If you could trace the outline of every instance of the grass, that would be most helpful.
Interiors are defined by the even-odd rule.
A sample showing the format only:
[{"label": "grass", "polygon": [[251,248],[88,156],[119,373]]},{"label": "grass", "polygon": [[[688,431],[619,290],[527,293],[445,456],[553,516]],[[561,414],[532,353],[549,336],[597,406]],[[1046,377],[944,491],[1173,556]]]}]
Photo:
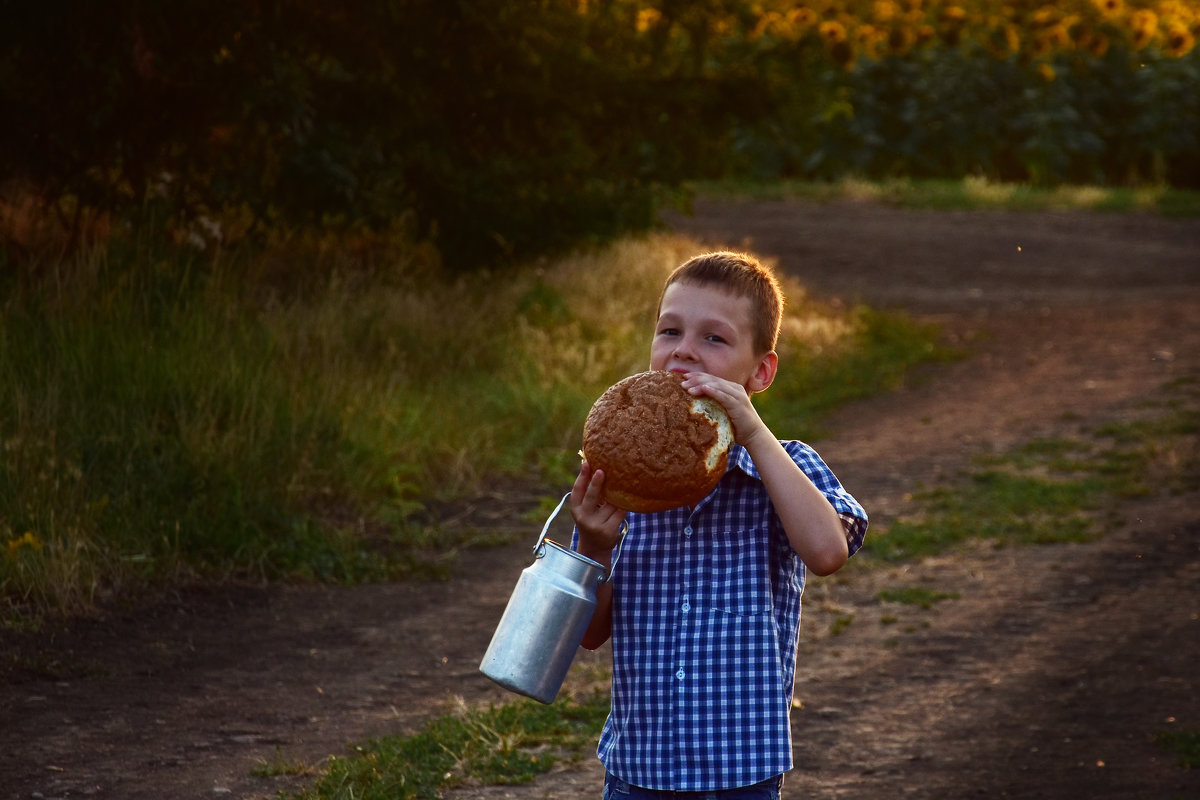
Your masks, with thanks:
[{"label": "grass", "polygon": [[1123,500],[1147,496],[1159,491],[1188,492],[1200,487],[1200,458],[1197,454],[1197,436],[1200,432],[1199,385],[1195,380],[1183,380],[1164,387],[1159,397],[1124,418],[1083,430],[1078,436],[1035,439],[1011,452],[979,458],[974,469],[959,482],[914,493],[910,510],[885,529],[874,533],[863,553],[868,561],[895,563],[938,554],[972,540],[984,539],[998,545],[1086,541],[1098,535],[1102,526],[1097,518]]},{"label": "grass", "polygon": [[[396,248],[371,261],[306,242],[300,252],[232,253],[207,261],[153,248],[95,251],[74,260],[9,271],[0,285],[0,601],[10,614],[75,613],[191,579],[221,580],[231,576],[355,583],[444,569],[455,549],[492,532],[440,530],[426,506],[474,491],[486,479],[507,475],[560,492],[574,479],[582,423],[594,398],[619,378],[645,368],[649,332],[661,283],[671,269],[701,248],[693,240],[661,235],[631,239],[503,274],[441,275],[421,251]],[[812,437],[823,415],[843,401],[897,384],[913,364],[941,356],[935,330],[898,315],[818,304],[787,281],[790,314],[781,344],[784,362],[779,381],[763,397],[762,413],[783,436]]]},{"label": "grass", "polygon": [[914,605],[926,610],[931,609],[935,603],[958,598],[958,593],[952,592],[941,592],[921,587],[907,587],[881,590],[877,595],[878,599],[884,602]]},{"label": "grass", "polygon": [[697,183],[693,189],[707,197],[766,199],[800,198],[818,202],[845,200],[882,203],[906,208],[939,210],[956,209],[991,209],[1019,211],[1089,210],[1114,213],[1149,212],[1171,217],[1194,217],[1200,215],[1200,192],[1162,186],[1128,187],[1074,186],[1042,187],[1025,184],[999,183],[980,178],[957,180],[917,180],[904,178],[885,181],[866,181],[849,177],[833,182],[787,181],[766,182],[728,181]]},{"label": "grass", "polygon": [[466,709],[431,720],[414,735],[384,737],[356,746],[351,756],[331,759],[320,779],[310,788],[294,797],[300,800],[432,800],[442,796],[442,791],[471,779],[488,784],[515,784],[529,782],[562,761],[577,759],[594,744],[609,710],[607,695],[596,695],[544,705],[525,699],[496,706]]},{"label": "grass", "polygon": [[1158,746],[1168,753],[1176,757],[1178,766],[1184,769],[1195,769],[1200,768],[1200,731],[1194,730],[1172,730],[1159,732],[1154,738]]}]

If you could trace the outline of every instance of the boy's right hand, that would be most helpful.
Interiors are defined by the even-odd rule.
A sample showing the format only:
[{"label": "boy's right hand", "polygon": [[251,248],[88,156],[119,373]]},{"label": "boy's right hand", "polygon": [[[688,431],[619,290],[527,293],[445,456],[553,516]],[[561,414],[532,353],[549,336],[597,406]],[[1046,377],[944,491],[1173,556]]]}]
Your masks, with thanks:
[{"label": "boy's right hand", "polygon": [[593,471],[589,463],[584,461],[572,489],[570,499],[570,510],[579,535],[579,553],[604,563],[619,540],[621,524],[627,512],[605,502],[603,491],[604,473],[601,469]]}]

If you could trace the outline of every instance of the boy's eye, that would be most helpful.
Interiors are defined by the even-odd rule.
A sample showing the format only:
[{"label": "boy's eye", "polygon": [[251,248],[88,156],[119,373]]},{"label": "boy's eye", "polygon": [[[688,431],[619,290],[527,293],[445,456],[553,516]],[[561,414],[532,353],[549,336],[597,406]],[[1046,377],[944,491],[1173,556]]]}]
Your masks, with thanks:
[{"label": "boy's eye", "polygon": [[725,343],[726,341],[723,337],[715,334],[711,334],[706,338],[710,341],[717,343]]},{"label": "boy's eye", "polygon": [[659,330],[659,335],[675,336],[678,335],[678,329],[672,328],[664,328]]}]

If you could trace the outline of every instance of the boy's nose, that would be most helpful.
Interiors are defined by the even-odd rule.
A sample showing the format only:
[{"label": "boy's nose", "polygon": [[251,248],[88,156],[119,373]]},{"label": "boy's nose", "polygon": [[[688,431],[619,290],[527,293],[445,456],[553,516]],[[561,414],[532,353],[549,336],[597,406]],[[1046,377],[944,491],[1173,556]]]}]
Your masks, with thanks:
[{"label": "boy's nose", "polygon": [[678,359],[688,361],[695,361],[695,350],[689,337],[680,337],[673,354]]}]

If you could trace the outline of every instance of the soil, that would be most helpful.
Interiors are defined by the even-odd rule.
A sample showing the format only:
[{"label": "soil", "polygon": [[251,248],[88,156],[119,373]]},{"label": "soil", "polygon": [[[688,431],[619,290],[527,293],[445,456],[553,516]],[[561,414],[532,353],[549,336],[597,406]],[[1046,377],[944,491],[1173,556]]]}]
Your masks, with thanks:
[{"label": "soil", "polygon": [[[981,544],[899,567],[867,569],[851,565],[833,577],[812,580],[806,593],[793,726],[797,769],[788,775],[785,797],[920,798],[1179,798],[1200,796],[1200,770],[1187,770],[1154,739],[1166,731],[1200,731],[1200,507],[1195,489],[1127,500],[1104,518],[1105,535],[1089,543],[997,548]],[[108,610],[94,618],[0,633],[0,798],[266,798],[303,786],[310,776],[257,777],[255,766],[282,761],[317,765],[373,736],[408,732],[455,705],[510,699],[476,669],[537,532],[523,518],[552,487],[505,487],[448,510],[456,521],[514,531],[514,544],[460,554],[451,579],[356,587],[229,585],[183,589],[149,607]],[[820,296],[901,309],[939,324],[969,357],[922,369],[898,390],[848,406],[829,420],[830,434],[814,444],[883,530],[919,488],[953,481],[981,454],[1001,451],[1038,436],[1077,435],[1098,423],[1145,413],[1146,404],[1168,398],[1197,407],[1197,393],[1179,390],[1200,375],[1200,221],[1077,212],[923,212],[849,202],[698,202],[694,215],[669,220],[676,229],[714,246],[745,247],[772,259]],[[598,797],[603,770],[589,757],[521,786],[461,787],[446,795],[461,800]],[[913,586],[958,595],[927,608],[880,602],[880,588]],[[590,679],[608,656],[605,650],[578,658],[565,691]],[[1194,439],[1182,462],[1195,472]]]}]

